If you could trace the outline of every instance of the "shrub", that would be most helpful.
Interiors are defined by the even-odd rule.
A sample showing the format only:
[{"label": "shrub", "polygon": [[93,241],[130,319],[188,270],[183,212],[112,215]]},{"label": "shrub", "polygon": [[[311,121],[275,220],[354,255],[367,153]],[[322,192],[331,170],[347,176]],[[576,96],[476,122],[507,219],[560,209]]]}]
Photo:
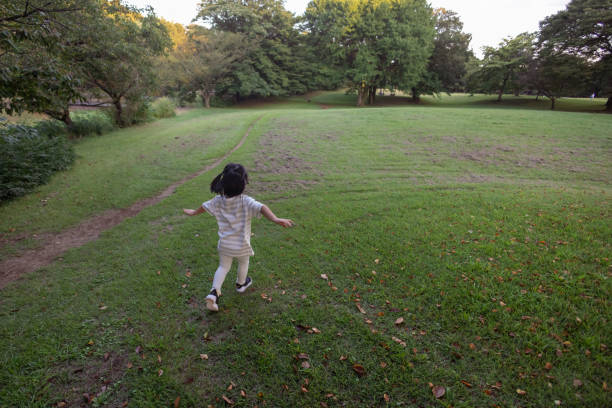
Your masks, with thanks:
[{"label": "shrub", "polygon": [[97,110],[93,111],[86,111],[75,113],[72,116],[73,123],[70,127],[69,131],[71,135],[79,137],[89,136],[95,134],[100,135],[112,131],[114,128],[114,124],[112,118],[108,113],[101,110]]},{"label": "shrub", "polygon": [[176,106],[174,102],[170,98],[166,97],[161,97],[163,98],[159,98],[152,103],[150,108],[153,116],[156,118],[165,118],[172,117],[176,116],[176,111],[175,113]]},{"label": "shrub", "polygon": [[[43,134],[35,127],[6,124],[0,124],[0,201],[23,195],[35,187],[47,182],[53,173],[69,168],[74,160],[75,156],[72,146],[67,139],[64,132],[50,136]],[[49,128],[43,128],[41,132],[46,132]]]}]

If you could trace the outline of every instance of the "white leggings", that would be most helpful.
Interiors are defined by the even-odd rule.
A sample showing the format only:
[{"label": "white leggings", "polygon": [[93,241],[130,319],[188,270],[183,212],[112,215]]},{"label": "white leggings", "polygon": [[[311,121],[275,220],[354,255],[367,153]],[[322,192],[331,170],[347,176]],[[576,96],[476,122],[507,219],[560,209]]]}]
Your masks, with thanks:
[{"label": "white leggings", "polygon": [[[219,254],[219,266],[216,271],[214,276],[212,288],[216,290],[218,295],[221,295],[221,288],[228,272],[232,266],[233,257],[221,254]],[[244,284],[247,277],[250,255],[240,257],[235,257],[238,261],[237,276],[237,283]]]}]

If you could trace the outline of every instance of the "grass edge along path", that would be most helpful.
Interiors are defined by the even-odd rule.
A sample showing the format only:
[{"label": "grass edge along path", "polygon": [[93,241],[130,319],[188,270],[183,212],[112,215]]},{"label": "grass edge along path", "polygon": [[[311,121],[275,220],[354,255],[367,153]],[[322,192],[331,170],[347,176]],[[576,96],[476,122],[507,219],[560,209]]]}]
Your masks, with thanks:
[{"label": "grass edge along path", "polygon": [[218,166],[243,145],[252,129],[265,115],[262,114],[249,124],[247,130],[239,142],[231,149],[212,163],[194,173],[188,175],[173,183],[157,194],[137,201],[127,208],[114,209],[108,210],[87,219],[75,226],[56,234],[52,234],[46,239],[46,243],[41,247],[25,251],[17,256],[6,259],[0,263],[0,289],[25,274],[47,265],[67,250],[81,246],[98,238],[101,233],[119,224],[128,218],[134,217],[145,208],[158,203],[175,192],[178,187],[212,169]]}]

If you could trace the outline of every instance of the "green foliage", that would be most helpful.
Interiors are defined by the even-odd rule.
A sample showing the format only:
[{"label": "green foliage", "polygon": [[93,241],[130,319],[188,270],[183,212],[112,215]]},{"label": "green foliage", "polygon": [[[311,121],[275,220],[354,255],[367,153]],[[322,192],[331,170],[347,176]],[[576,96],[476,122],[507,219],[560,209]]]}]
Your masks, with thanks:
[{"label": "green foliage", "polygon": [[463,24],[456,12],[444,9],[435,9],[434,14],[436,35],[434,41],[434,48],[428,63],[427,70],[418,84],[412,90],[414,100],[418,98],[420,94],[436,94],[444,91],[453,92],[464,89],[463,81],[469,60],[473,55],[469,48],[472,35],[462,32]]},{"label": "green foliage", "polygon": [[308,6],[305,15],[307,29],[310,34],[310,41],[328,64],[344,74],[344,78],[350,88],[358,92],[358,105],[364,104],[367,95],[372,103],[377,88],[386,87],[408,90],[415,86],[424,74],[433,47],[434,29],[431,10],[425,1],[417,0],[385,1],[363,0],[313,0]]},{"label": "green foliage", "polygon": [[51,131],[57,131],[61,129],[41,125],[41,133],[36,128],[20,125],[0,125],[0,201],[2,201],[23,195],[37,186],[46,183],[55,172],[66,169],[71,165],[75,157],[73,149],[63,133],[51,135],[47,133]]},{"label": "green foliage", "polygon": [[241,48],[248,47],[246,54],[235,63],[233,68],[224,79],[218,83],[217,93],[233,95],[236,100],[247,97],[288,95],[298,93],[313,88],[313,75],[315,55],[305,52],[304,36],[300,34],[296,28],[298,20],[284,8],[282,0],[259,0],[244,2],[237,0],[206,0],[201,2],[198,17],[215,30],[243,35],[245,42]]},{"label": "green foliage", "polygon": [[112,131],[115,127],[112,117],[107,111],[101,110],[97,110],[93,111],[85,111],[72,114],[72,125],[68,128],[69,132],[72,136],[81,137],[89,136],[95,134],[100,135]]},{"label": "green foliage", "polygon": [[167,97],[163,97],[157,99],[151,103],[150,109],[152,114],[155,118],[165,118],[172,117],[176,116],[176,106],[173,100]]},{"label": "green foliage", "polygon": [[522,33],[513,38],[506,38],[496,47],[483,47],[484,55],[480,69],[476,74],[479,82],[479,86],[489,92],[498,92],[498,101],[501,101],[503,95],[509,88],[515,90],[516,95],[521,88],[520,77],[525,74],[530,63],[534,57],[535,47],[534,42],[535,38],[535,34],[527,33]]},{"label": "green foliage", "polygon": [[572,0],[566,8],[540,22],[540,31],[539,44],[546,54],[570,54],[580,57],[595,65],[591,81],[594,91],[608,98],[607,106],[608,110],[612,110],[612,42],[612,7],[609,0]]}]

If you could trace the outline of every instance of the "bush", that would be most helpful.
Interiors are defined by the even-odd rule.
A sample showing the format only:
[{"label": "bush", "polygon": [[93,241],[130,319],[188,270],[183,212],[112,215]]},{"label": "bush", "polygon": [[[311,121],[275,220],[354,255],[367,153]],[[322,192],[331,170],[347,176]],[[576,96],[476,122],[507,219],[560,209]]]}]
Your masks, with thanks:
[{"label": "bush", "polygon": [[155,118],[165,118],[172,117],[176,116],[176,111],[175,113],[176,106],[174,102],[170,98],[166,97],[161,97],[163,98],[159,98],[152,103],[150,107],[152,114]]},{"label": "bush", "polygon": [[69,168],[74,161],[75,155],[72,147],[63,133],[50,136],[40,133],[50,130],[43,127],[40,132],[36,127],[18,125],[0,124],[0,201],[23,195],[35,187],[47,182],[53,173]]},{"label": "bush", "polygon": [[93,111],[86,111],[75,113],[72,116],[73,123],[70,127],[69,131],[71,135],[79,137],[89,136],[95,134],[100,135],[112,131],[114,128],[114,124],[112,118],[108,113],[101,110],[97,110]]}]

